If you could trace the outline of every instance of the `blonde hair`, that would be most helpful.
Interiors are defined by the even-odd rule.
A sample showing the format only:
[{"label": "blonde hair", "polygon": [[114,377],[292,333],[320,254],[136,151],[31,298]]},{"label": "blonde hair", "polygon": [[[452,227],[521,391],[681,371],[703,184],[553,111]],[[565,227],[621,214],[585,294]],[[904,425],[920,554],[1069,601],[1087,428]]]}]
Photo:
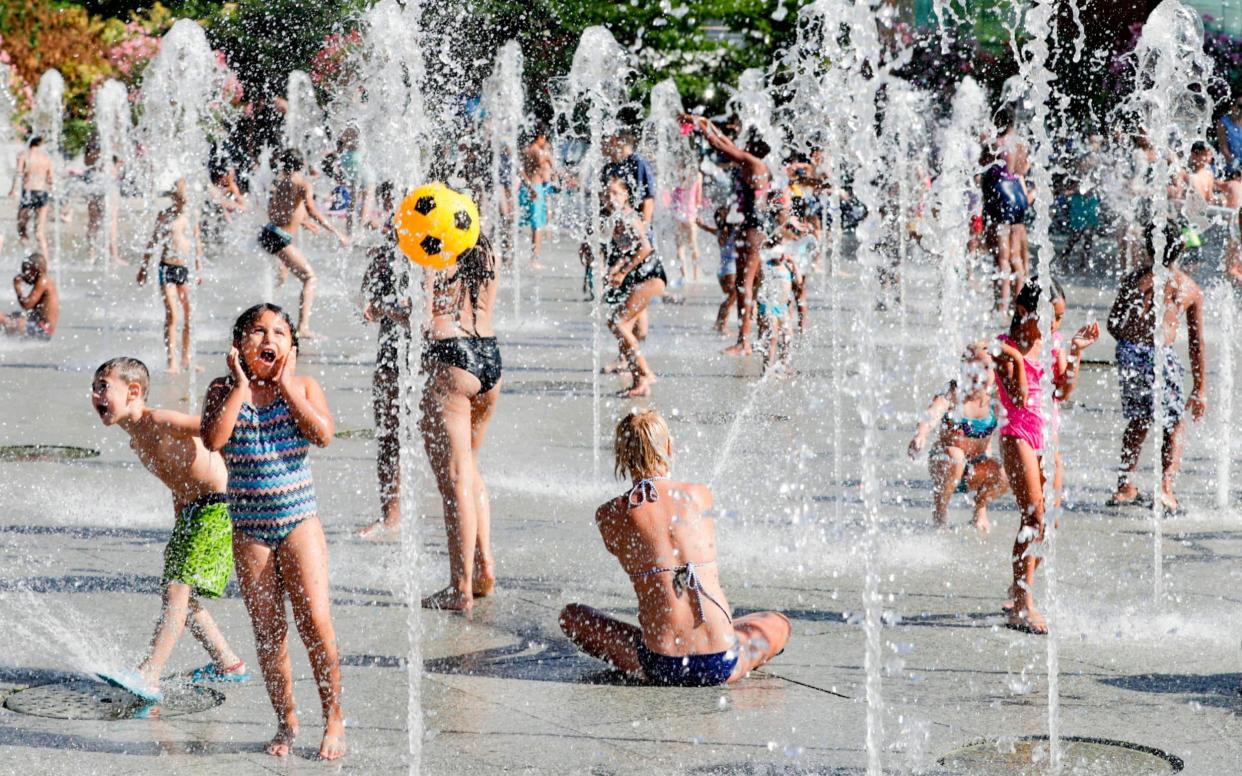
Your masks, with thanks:
[{"label": "blonde hair", "polygon": [[671,437],[666,421],[652,408],[631,413],[622,418],[616,427],[614,442],[615,472],[618,478],[632,477],[643,478],[669,473]]}]

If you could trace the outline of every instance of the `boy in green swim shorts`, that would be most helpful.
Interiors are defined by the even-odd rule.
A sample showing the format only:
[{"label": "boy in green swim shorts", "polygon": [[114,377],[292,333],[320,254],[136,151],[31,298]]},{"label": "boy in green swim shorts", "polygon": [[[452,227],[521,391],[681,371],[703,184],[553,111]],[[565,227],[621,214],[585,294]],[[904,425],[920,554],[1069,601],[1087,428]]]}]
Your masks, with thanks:
[{"label": "boy in green swim shorts", "polygon": [[121,356],[106,362],[97,369],[92,382],[92,404],[105,426],[118,425],[131,436],[130,445],[143,465],[172,491],[176,521],[164,554],[163,605],[147,658],[140,664],[135,675],[103,678],[149,700],[158,700],[160,675],[186,625],[211,656],[212,662],[194,672],[193,681],[243,681],[249,677],[245,663],[233,652],[200,599],[220,597],[233,568],[232,527],[227,504],[227,472],[221,454],[207,451],[199,435],[199,417],[145,406],[149,385],[149,369],[139,360]]}]

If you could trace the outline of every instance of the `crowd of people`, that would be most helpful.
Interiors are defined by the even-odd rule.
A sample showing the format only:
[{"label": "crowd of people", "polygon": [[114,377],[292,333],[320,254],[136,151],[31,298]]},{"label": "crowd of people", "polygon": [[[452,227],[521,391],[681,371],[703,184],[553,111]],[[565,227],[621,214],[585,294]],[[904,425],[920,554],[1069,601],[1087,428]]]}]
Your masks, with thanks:
[{"label": "crowd of people", "polygon": [[[244,681],[250,674],[205,609],[235,571],[251,621],[261,670],[279,725],[267,751],[286,755],[298,730],[287,644],[286,595],[315,673],[325,725],[320,755],[333,760],[345,752],[339,657],[328,596],[327,553],[307,453],[333,439],[334,423],[323,388],[297,370],[299,346],[316,336],[310,325],[319,280],[296,236],[324,231],[346,246],[361,229],[377,235],[362,276],[363,318],[380,328],[373,381],[380,518],[358,530],[367,539],[392,539],[400,532],[400,382],[409,337],[422,332],[420,431],[444,510],[449,560],[449,584],[421,601],[425,607],[471,613],[475,600],[496,591],[490,499],[478,459],[500,396],[504,368],[493,322],[502,269],[520,254],[505,229],[483,237],[448,269],[412,276],[429,293],[426,307],[416,305],[392,222],[402,190],[366,166],[356,127],[348,127],[313,170],[297,148],[272,152],[266,221],[253,242],[302,283],[296,320],[269,301],[253,305],[234,322],[224,374],[207,388],[201,417],[147,406],[151,372],[138,358],[112,357],[94,373],[91,402],[103,424],[125,429],[141,462],[171,490],[177,517],[165,557],[163,605],[148,655],[133,673],[105,677],[146,699],[159,700],[161,672],[186,625],[212,658],[195,676],[202,681]],[[725,336],[733,319],[737,334],[722,353],[745,359],[758,347],[765,374],[792,375],[791,344],[807,329],[809,277],[832,223],[860,207],[846,185],[829,180],[823,151],[775,150],[755,128],[687,113],[679,118],[687,166],[657,175],[634,130],[622,127],[606,139],[596,187],[565,170],[546,131],[534,131],[513,159],[499,160],[501,192],[473,183],[529,235],[528,267],[542,268],[548,228],[571,192],[599,192],[585,207],[592,225],[579,246],[585,290],[617,340],[618,359],[603,369],[628,376],[621,398],[653,397],[659,368],[643,352],[655,301],[676,302],[675,288],[698,277],[700,229],[716,238],[722,299],[713,324]],[[954,491],[973,493],[975,526],[990,529],[989,505],[1012,491],[1020,516],[1005,614],[1011,627],[1038,635],[1048,629],[1031,595],[1046,525],[1045,471],[1052,471],[1052,499],[1061,498],[1060,411],[1077,386],[1082,356],[1100,336],[1098,323],[1086,323],[1066,342],[1060,332],[1069,299],[1058,280],[1033,276],[1027,228],[1035,213],[1027,142],[1013,110],[1002,110],[986,138],[973,198],[971,245],[993,262],[991,300],[1000,333],[981,332],[962,356],[960,375],[935,395],[908,448],[912,457],[927,450],[936,524],[945,524]],[[734,619],[716,568],[712,494],[705,485],[672,479],[673,441],[658,411],[647,409],[622,416],[615,434],[616,473],[631,486],[595,513],[601,539],[631,579],[638,605],[638,627],[576,603],[563,609],[560,627],[584,651],[656,684],[713,685],[734,681],[781,652],[792,630],[784,615],[768,611]],[[1202,290],[1182,265],[1194,247],[1193,228],[1160,230],[1149,191],[1155,152],[1140,132],[1107,145],[1092,136],[1058,182],[1072,232],[1060,257],[1067,264],[1077,249],[1094,262],[1097,231],[1115,230],[1121,278],[1106,328],[1114,338],[1125,428],[1114,506],[1158,504],[1171,515],[1182,510],[1174,491],[1187,413],[1196,420],[1206,413]],[[170,203],[156,215],[136,279],[145,283],[153,257],[166,312],[164,335],[169,373],[190,367],[190,285],[201,277],[205,250],[235,213],[252,208],[247,181],[257,170],[226,155],[213,155],[201,204],[191,205],[183,178],[166,193]],[[61,311],[45,235],[55,180],[52,160],[33,136],[18,161],[18,233],[28,251],[13,284],[22,310],[0,318],[4,331],[41,340],[54,336]],[[1167,192],[1174,202],[1197,200],[1233,210],[1225,274],[1242,282],[1240,224],[1241,100],[1224,116],[1218,137],[1227,169],[1217,177],[1207,142],[1196,143],[1184,165],[1171,160]],[[1136,475],[1141,445],[1157,418],[1163,435],[1164,479],[1158,493],[1143,494]],[[1194,387],[1186,397],[1173,345],[1185,319]],[[89,230],[116,235],[115,222],[96,192],[88,202]],[[114,180],[125,159],[103,159],[96,145],[87,149],[91,175]],[[1101,199],[1102,176],[1115,169],[1125,196]],[[879,268],[881,289],[899,288],[897,260]],[[656,235],[656,214],[665,207],[673,219],[672,233]],[[1110,148],[1123,149],[1131,164],[1120,167],[1101,161]],[[315,188],[331,186],[329,215],[319,209]],[[729,183],[705,186],[708,167]],[[126,263],[113,238],[109,262]]]}]

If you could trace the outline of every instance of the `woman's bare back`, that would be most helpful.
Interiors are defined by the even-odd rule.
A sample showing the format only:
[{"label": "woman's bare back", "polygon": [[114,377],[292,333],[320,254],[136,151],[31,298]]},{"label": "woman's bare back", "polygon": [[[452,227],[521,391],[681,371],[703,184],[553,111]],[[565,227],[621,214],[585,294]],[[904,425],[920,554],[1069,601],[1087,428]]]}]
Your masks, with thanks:
[{"label": "woman's bare back", "polygon": [[[711,491],[699,484],[656,479],[641,482],[642,503],[630,493],[608,501],[597,512],[597,524],[607,549],[615,556],[631,579],[639,604],[639,620],[647,648],[664,655],[709,654],[731,649],[735,638],[728,602],[721,587],[717,565],[714,521],[702,513],[711,507]],[[688,566],[693,566],[693,581]]]}]

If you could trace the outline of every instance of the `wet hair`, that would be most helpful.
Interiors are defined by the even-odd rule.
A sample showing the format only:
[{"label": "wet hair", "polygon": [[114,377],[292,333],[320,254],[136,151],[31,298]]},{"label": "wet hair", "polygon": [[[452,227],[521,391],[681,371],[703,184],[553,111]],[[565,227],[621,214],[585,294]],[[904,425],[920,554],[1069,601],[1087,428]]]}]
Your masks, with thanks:
[{"label": "wet hair", "polygon": [[[1184,224],[1180,222],[1167,221],[1164,230],[1165,241],[1162,259],[1162,264],[1166,267],[1174,265],[1181,255],[1185,246],[1185,242],[1181,234],[1181,229]],[[1144,239],[1145,253],[1149,261],[1154,262],[1156,253],[1155,246],[1155,224],[1148,224],[1144,229]]]},{"label": "wet hair", "polygon": [[113,375],[127,384],[137,383],[142,391],[142,398],[147,398],[150,380],[148,367],[141,361],[132,357],[123,356],[110,359],[99,366],[96,370],[92,382]]},{"label": "wet hair", "polygon": [[1016,121],[1016,113],[1013,106],[1006,106],[998,110],[994,117],[994,124],[997,129],[1003,132],[1007,131],[1015,125]]},{"label": "wet hair", "polygon": [[624,127],[619,129],[611,135],[611,140],[626,145],[633,146],[636,142],[636,134],[632,128]]},{"label": "wet hair", "polygon": [[33,264],[41,275],[47,274],[48,268],[46,258],[42,252],[35,251],[27,256],[23,263]]},{"label": "wet hair", "polygon": [[36,147],[42,144],[43,140],[42,136],[37,134],[30,137],[28,145],[32,148]]},{"label": "wet hair", "polygon": [[243,312],[236,320],[232,329],[232,344],[236,347],[242,342],[251,326],[263,313],[268,312],[276,314],[282,318],[289,328],[293,347],[297,347],[299,343],[297,330],[288,314],[284,309],[277,305],[265,302],[254,305]]},{"label": "wet hair", "polygon": [[277,158],[278,163],[282,171],[291,172],[302,170],[305,164],[304,158],[301,152],[295,148],[287,148],[280,152]]},{"label": "wet hair", "polygon": [[1197,140],[1192,144],[1191,151],[1191,155],[1197,155],[1211,151],[1209,146],[1204,140]]},{"label": "wet hair", "polygon": [[749,134],[745,142],[745,150],[752,155],[760,159],[765,158],[771,151],[770,145],[762,138],[757,130],[752,129]]},{"label": "wet hair", "polygon": [[475,246],[461,253],[456,262],[454,274],[448,279],[448,283],[460,283],[457,304],[460,309],[463,294],[469,297],[472,311],[477,311],[477,299],[484,285],[496,277],[495,266],[495,253],[491,244],[486,235],[480,234]]},{"label": "wet hair", "polygon": [[[1032,275],[1025,283],[1014,298],[1014,312],[1010,326],[1010,332],[1015,331],[1025,318],[1024,314],[1038,316],[1038,305],[1042,295],[1043,287],[1038,275]],[[1053,278],[1051,282],[1052,289],[1051,302],[1065,301],[1065,292],[1059,281]]]},{"label": "wet hair", "polygon": [[627,475],[632,478],[643,478],[668,473],[670,466],[669,450],[671,437],[667,424],[655,409],[645,409],[628,414],[622,418],[616,427],[614,441],[615,471],[617,477],[624,479]]}]

